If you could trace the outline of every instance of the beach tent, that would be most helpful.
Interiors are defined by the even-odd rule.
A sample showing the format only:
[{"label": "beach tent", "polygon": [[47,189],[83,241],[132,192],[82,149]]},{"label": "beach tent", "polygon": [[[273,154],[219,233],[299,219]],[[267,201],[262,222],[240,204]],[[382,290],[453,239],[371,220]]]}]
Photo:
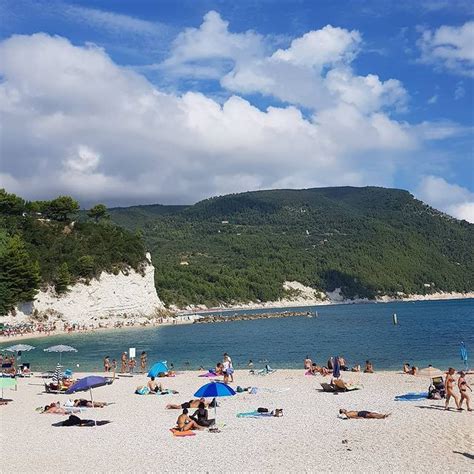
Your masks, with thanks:
[{"label": "beach tent", "polygon": [[157,377],[159,373],[167,373],[169,370],[167,366],[167,361],[161,361],[154,364],[153,365],[148,373],[148,377]]},{"label": "beach tent", "polygon": [[[194,396],[200,398],[213,398],[230,396],[234,396],[236,393],[230,386],[222,382],[213,381],[204,385],[198,389]],[[217,402],[214,406],[215,416],[217,415]]]}]

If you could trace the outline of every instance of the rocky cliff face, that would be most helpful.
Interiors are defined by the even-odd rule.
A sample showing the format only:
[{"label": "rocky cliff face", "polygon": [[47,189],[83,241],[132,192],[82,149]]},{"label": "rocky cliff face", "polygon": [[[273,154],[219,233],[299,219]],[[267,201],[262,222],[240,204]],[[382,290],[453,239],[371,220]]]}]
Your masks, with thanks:
[{"label": "rocky cliff face", "polygon": [[78,283],[71,287],[67,293],[61,296],[57,296],[53,289],[39,292],[34,301],[19,306],[14,317],[10,315],[10,320],[14,318],[17,321],[29,318],[33,315],[43,315],[47,314],[53,317],[59,317],[64,320],[81,324],[96,320],[113,319],[117,317],[138,318],[151,316],[164,307],[156,292],[154,281],[154,268],[151,262],[151,255],[147,254],[148,263],[145,268],[144,276],[131,269],[127,274],[121,273],[115,275],[103,272],[98,279],[92,280],[88,283]]}]

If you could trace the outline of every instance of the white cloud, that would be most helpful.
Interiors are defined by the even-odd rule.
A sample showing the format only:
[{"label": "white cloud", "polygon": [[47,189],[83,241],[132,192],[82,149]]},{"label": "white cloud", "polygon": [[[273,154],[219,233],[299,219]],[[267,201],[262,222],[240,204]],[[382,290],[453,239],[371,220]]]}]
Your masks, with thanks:
[{"label": "white cloud", "polygon": [[449,214],[459,219],[463,219],[474,224],[474,194],[467,189],[458,185],[449,183],[443,178],[429,175],[423,178],[418,188],[417,193],[418,197],[432,206]]},{"label": "white cloud", "polygon": [[[306,116],[296,106],[270,107],[264,112],[236,94],[221,103],[200,93],[189,92],[182,95],[161,92],[140,74],[115,64],[103,50],[93,45],[75,46],[65,39],[44,34],[12,37],[0,43],[0,111],[3,121],[1,149],[1,182],[11,191],[32,199],[67,193],[75,195],[84,202],[103,201],[115,204],[146,202],[190,202],[213,194],[282,186],[303,187],[330,185],[391,185],[399,163],[415,150],[420,150],[425,139],[441,139],[459,132],[455,123],[434,127],[428,123],[416,126],[392,119],[389,109],[404,103],[405,91],[397,80],[381,81],[376,75],[356,76],[345,62],[351,59],[341,49],[337,63],[324,77],[314,72],[321,66],[301,66],[263,53],[258,35],[244,33],[245,39],[260,56],[265,67],[276,67],[254,77],[261,89],[266,79],[271,94],[283,94],[283,89],[276,89],[278,71],[287,75],[285,85],[298,80],[308,88],[306,100],[314,88],[319,108]],[[249,71],[256,60],[248,51],[241,51],[240,36],[227,42],[227,29],[214,14],[206,17],[212,34],[222,42],[209,54],[204,38],[194,40],[201,45],[192,53],[182,50],[182,57],[223,58],[228,54]],[[200,35],[199,28],[186,32]]]},{"label": "white cloud", "polygon": [[427,103],[430,105],[436,104],[438,100],[439,96],[440,95],[436,94],[434,95],[428,99]]},{"label": "white cloud", "polygon": [[459,81],[456,85],[456,87],[454,93],[454,98],[455,100],[459,100],[463,98],[465,95],[465,90],[463,81]]},{"label": "white cloud", "polygon": [[421,53],[421,61],[452,72],[452,73],[474,77],[474,21],[469,21],[460,26],[448,26],[444,25],[435,30],[425,29],[422,33],[421,37],[418,42]]}]

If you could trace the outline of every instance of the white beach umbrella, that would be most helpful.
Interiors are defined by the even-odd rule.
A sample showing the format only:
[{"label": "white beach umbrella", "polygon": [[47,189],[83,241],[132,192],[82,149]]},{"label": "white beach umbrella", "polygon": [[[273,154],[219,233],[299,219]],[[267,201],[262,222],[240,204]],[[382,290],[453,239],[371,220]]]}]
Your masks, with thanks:
[{"label": "white beach umbrella", "polygon": [[421,369],[418,371],[417,375],[431,378],[439,376],[442,376],[444,373],[440,369],[430,366],[429,367]]},{"label": "white beach umbrella", "polygon": [[43,350],[46,352],[56,352],[60,354],[59,364],[61,364],[61,356],[63,352],[77,352],[77,349],[74,348],[70,346],[64,345],[55,345],[57,346],[52,346]]},{"label": "white beach umbrella", "polygon": [[33,346],[25,344],[16,344],[18,345],[14,345],[7,348],[5,350],[12,352],[20,352],[29,351],[35,349]]}]

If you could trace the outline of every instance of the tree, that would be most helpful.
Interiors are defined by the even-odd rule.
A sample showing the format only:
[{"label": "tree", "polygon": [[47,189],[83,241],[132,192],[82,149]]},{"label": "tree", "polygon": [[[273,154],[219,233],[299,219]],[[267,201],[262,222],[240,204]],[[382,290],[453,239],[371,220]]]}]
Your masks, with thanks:
[{"label": "tree", "polygon": [[49,202],[45,203],[44,215],[49,218],[53,220],[61,221],[65,221],[69,220],[69,216],[78,212],[80,208],[79,203],[70,196],[60,196],[55,199]]},{"label": "tree", "polygon": [[87,212],[88,217],[95,219],[96,223],[99,222],[100,219],[104,219],[109,217],[108,213],[107,212],[107,207],[103,204],[98,204],[94,206]]},{"label": "tree", "polygon": [[40,271],[38,262],[32,261],[31,257],[27,251],[23,242],[19,236],[15,236],[9,239],[0,256],[0,309],[2,314],[4,314],[13,308],[17,303],[32,300],[36,294],[40,281]]},{"label": "tree", "polygon": [[94,256],[86,255],[79,258],[77,262],[77,269],[80,276],[86,278],[93,278],[95,271],[95,263]]},{"label": "tree", "polygon": [[20,197],[13,194],[7,193],[5,189],[0,189],[0,214],[15,215],[21,215],[25,210],[25,201]]},{"label": "tree", "polygon": [[58,294],[62,294],[68,292],[68,287],[71,283],[71,275],[68,266],[66,262],[63,262],[59,268],[57,276],[55,280],[55,289]]}]

